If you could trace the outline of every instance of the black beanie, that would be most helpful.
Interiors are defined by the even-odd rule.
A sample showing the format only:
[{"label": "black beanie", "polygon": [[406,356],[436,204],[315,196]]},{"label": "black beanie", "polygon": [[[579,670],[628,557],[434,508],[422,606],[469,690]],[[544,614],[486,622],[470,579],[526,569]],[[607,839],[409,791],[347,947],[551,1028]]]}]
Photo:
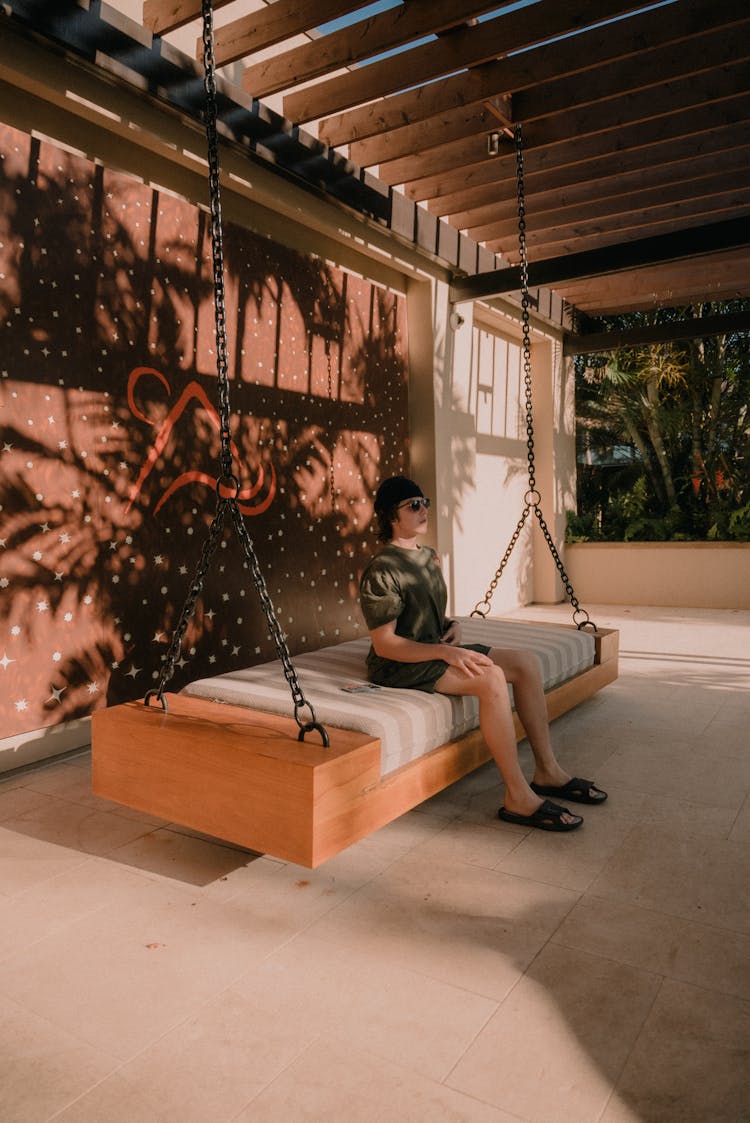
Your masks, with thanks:
[{"label": "black beanie", "polygon": [[377,490],[374,503],[375,512],[387,512],[407,499],[424,496],[421,488],[412,480],[402,476],[393,476],[382,481]]}]

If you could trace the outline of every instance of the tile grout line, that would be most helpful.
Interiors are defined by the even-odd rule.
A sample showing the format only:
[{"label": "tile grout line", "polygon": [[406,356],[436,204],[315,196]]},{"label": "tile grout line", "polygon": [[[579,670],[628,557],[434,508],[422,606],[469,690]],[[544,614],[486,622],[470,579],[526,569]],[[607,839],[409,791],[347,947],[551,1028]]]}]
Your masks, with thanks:
[{"label": "tile grout line", "polygon": [[597,1119],[601,1120],[613,1098],[616,1094],[621,1080],[629,1062],[636,1048],[645,1027],[652,1013],[666,981],[666,977],[658,972],[649,972],[662,979],[643,1018],[640,1026],[614,1080],[611,1081],[612,1086],[610,1093]]}]

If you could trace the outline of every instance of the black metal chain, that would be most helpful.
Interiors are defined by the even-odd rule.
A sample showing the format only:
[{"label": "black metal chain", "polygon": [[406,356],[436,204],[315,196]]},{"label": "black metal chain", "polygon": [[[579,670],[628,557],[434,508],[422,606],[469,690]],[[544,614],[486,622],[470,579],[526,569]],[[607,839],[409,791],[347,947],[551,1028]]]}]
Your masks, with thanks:
[{"label": "black metal chain", "polygon": [[164,691],[166,685],[172,678],[188,624],[194,613],[213,556],[222,538],[228,501],[219,499],[216,512],[203,545],[197,568],[182,609],[178,623],[172,635],[159,680],[157,688],[148,692],[145,697],[145,704],[149,705],[151,697],[156,697],[166,712],[167,707]]},{"label": "black metal chain", "polygon": [[[330,456],[329,479],[331,502],[331,511],[334,516],[336,512],[336,493],[335,470],[335,431],[332,432]],[[327,337],[325,341],[325,345],[327,364],[328,396],[329,400],[333,405],[334,395],[331,350],[331,340]]]},{"label": "black metal chain", "polygon": [[516,165],[519,251],[521,283],[522,335],[526,433],[527,437],[528,488],[524,495],[524,505],[521,517],[514,531],[509,544],[482,600],[475,605],[471,615],[485,618],[490,610],[492,597],[528,517],[533,510],[556,565],[567,596],[574,610],[573,619],[579,630],[588,627],[598,630],[585,609],[581,609],[573,588],[543,516],[541,508],[541,496],[536,487],[535,470],[534,429],[533,425],[530,320],[529,308],[531,303],[528,282],[528,255],[527,251],[523,140],[522,126],[520,122],[514,126]]},{"label": "black metal chain", "polygon": [[223,477],[232,477],[232,457],[230,427],[230,412],[224,278],[223,229],[221,207],[221,193],[217,122],[217,107],[212,0],[202,0],[202,37],[204,56],[205,121],[208,154],[210,219],[215,319],[217,373],[221,446],[220,458]]},{"label": "black metal chain", "polygon": [[[203,39],[206,101],[206,127],[208,151],[211,232],[221,447],[220,458],[221,475],[217,481],[217,510],[203,547],[196,572],[169,647],[157,689],[147,692],[145,705],[155,696],[167,710],[164,687],[172,677],[187,626],[195,610],[211,560],[220,540],[228,511],[243,549],[248,567],[291,691],[295,718],[299,729],[298,740],[303,741],[307,732],[318,731],[325,747],[330,746],[327,731],[317,720],[313,706],[305,697],[295,671],[285,636],[276,616],[252,541],[239,508],[238,499],[240,484],[233,472],[233,459],[231,446],[229,386],[226,329],[223,244],[213,24],[212,0],[202,0]],[[309,710],[310,720],[304,721],[300,715],[303,709]],[[232,496],[223,495],[231,486],[235,489]]]}]

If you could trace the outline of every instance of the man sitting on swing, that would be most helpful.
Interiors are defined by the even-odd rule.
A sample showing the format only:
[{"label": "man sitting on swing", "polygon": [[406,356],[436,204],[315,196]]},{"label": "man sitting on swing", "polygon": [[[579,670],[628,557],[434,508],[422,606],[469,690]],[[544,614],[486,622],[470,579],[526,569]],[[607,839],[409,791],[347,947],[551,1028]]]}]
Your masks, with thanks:
[{"label": "man sitting on swing", "polygon": [[[374,502],[383,549],[366,567],[360,583],[360,604],[373,643],[367,660],[369,681],[382,686],[408,688],[451,695],[470,695],[478,698],[480,728],[505,784],[505,801],[497,816],[507,822],[552,831],[570,831],[582,825],[583,818],[545,797],[552,796],[580,803],[602,803],[608,796],[590,781],[570,777],[559,765],[552,748],[539,663],[532,653],[477,644],[461,645],[459,623],[446,619],[447,592],[435,551],[417,542],[427,529],[429,503],[418,484],[403,476],[393,476],[380,483]],[[512,684],[516,708],[534,755],[535,771],[530,784],[521,770],[507,684]]]}]

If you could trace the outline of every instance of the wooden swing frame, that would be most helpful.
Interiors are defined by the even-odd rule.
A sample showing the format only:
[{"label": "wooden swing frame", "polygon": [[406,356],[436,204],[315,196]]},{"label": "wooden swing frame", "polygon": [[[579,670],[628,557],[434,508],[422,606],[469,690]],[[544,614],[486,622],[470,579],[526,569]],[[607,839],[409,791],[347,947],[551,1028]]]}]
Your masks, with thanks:
[{"label": "wooden swing frame", "polygon": [[[137,701],[98,711],[92,717],[92,789],[96,795],[241,846],[313,868],[466,775],[490,758],[481,732],[474,730],[381,777],[381,740],[344,729],[323,729],[301,691],[252,546],[235,501],[240,485],[232,473],[223,282],[223,262],[212,6],[203,0],[203,31],[219,393],[222,449],[218,509],[156,689],[146,696],[167,703],[167,709]],[[231,512],[292,689],[296,720],[164,691],[228,508]],[[618,635],[613,631],[595,632],[595,664],[546,694],[548,717],[557,717],[617,677]],[[492,592],[532,505],[555,556],[556,551],[535,501],[529,368],[526,372],[529,485],[523,517],[478,614],[486,616]],[[519,186],[519,233],[523,271],[524,366],[529,366],[528,282],[525,247],[520,126],[516,134]],[[298,732],[319,731],[325,745],[300,742]],[[221,483],[235,485],[235,499],[222,499]],[[304,726],[298,711],[309,706],[313,720]],[[516,736],[525,736],[516,719]]]},{"label": "wooden swing frame", "polygon": [[[92,719],[92,786],[94,794],[251,850],[313,868],[405,813],[488,761],[491,757],[479,729],[446,743],[381,778],[381,740],[361,733],[329,727],[330,747],[297,740],[297,726],[292,719],[179,694],[168,696],[168,712],[138,700],[95,712]],[[551,690],[545,696],[550,720],[563,714],[617,678],[619,637],[616,630],[596,631],[594,665]],[[514,714],[518,740],[526,735]]]}]

